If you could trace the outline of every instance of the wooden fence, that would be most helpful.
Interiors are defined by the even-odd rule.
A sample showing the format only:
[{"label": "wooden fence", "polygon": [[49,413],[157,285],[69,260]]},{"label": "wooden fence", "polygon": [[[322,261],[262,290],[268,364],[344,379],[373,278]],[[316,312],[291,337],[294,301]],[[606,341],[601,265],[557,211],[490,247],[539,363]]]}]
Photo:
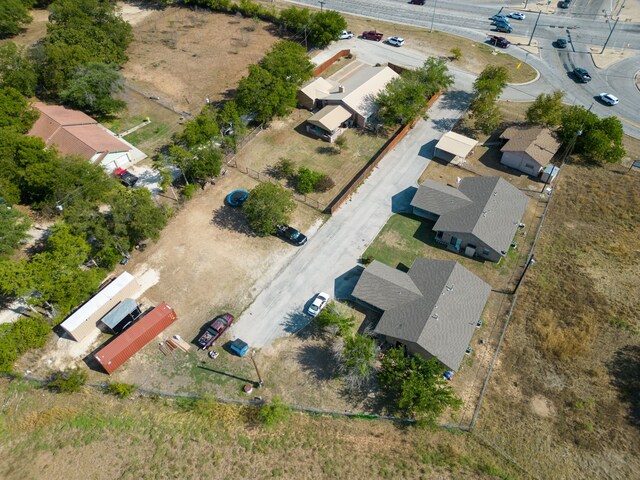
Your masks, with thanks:
[{"label": "wooden fence", "polygon": [[346,57],[350,55],[351,53],[349,49],[345,49],[338,52],[333,56],[329,59],[314,69],[312,73],[313,77],[317,77],[327,69],[340,58]]}]

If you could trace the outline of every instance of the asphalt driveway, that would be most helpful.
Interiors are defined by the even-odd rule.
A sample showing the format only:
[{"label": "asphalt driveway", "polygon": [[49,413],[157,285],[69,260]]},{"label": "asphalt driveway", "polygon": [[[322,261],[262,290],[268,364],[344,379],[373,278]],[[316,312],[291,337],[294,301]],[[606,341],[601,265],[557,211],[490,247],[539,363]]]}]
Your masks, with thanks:
[{"label": "asphalt driveway", "polygon": [[419,121],[412,131],[380,163],[365,182],[352,196],[309,240],[283,269],[279,271],[232,328],[232,336],[241,338],[253,347],[265,347],[279,337],[297,332],[312,320],[303,313],[316,293],[324,291],[335,297],[337,291],[340,296],[349,291],[356,280],[359,267],[357,261],[366,248],[373,240],[392,214],[392,197],[394,209],[401,208],[402,192],[416,185],[417,179],[431,160],[435,143],[447,131],[463,113],[470,98],[468,80],[463,79],[461,84],[457,82],[448,93],[441,97],[429,110],[429,119]]}]

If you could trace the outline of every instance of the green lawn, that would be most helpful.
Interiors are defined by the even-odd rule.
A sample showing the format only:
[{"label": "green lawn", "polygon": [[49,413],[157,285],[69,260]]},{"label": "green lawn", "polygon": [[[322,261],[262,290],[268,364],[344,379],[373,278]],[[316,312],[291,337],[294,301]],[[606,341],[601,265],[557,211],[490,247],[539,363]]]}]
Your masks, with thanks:
[{"label": "green lawn", "polygon": [[159,140],[167,142],[170,136],[170,126],[164,123],[154,123],[152,118],[152,122],[147,125],[124,137],[127,141],[140,148],[148,145],[155,144]]}]

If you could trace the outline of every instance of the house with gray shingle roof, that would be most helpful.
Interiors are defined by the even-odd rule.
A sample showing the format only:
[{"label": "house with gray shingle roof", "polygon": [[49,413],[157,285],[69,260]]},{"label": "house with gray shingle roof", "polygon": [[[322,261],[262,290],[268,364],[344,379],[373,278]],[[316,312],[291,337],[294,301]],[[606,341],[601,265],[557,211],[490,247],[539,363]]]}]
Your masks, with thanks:
[{"label": "house with gray shingle roof", "polygon": [[376,261],[372,262],[363,272],[352,294],[358,302],[383,312],[382,316],[375,329],[376,333],[383,336],[392,345],[399,343],[404,344],[409,352],[420,355],[427,359],[435,356],[449,369],[455,371],[459,369],[491,291],[490,286],[458,263],[453,261],[420,258],[415,260],[409,271],[405,273]]},{"label": "house with gray shingle roof", "polygon": [[445,245],[450,249],[472,257],[478,257],[497,262],[507,253],[520,224],[528,203],[528,197],[508,182],[499,177],[467,177],[460,181],[458,188],[427,180],[420,185],[411,202],[414,214],[436,222],[432,228],[436,232],[436,241]]}]

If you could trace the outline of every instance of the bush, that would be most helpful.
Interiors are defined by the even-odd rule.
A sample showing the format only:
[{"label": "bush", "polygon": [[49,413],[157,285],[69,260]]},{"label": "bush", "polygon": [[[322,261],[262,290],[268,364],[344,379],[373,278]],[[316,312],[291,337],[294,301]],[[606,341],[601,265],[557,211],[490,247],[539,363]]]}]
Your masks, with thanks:
[{"label": "bush", "polygon": [[271,404],[266,404],[262,406],[258,413],[258,416],[266,427],[271,427],[286,420],[289,416],[291,412],[291,408],[283,402],[280,397],[275,397]]},{"label": "bush", "polygon": [[274,178],[279,179],[286,179],[294,177],[296,173],[295,166],[294,162],[292,160],[282,157],[278,161],[271,170],[271,174]]},{"label": "bush", "polygon": [[305,167],[300,167],[297,174],[296,179],[296,189],[299,193],[303,194],[307,194],[317,190],[318,184],[323,176],[323,174],[312,170]]},{"label": "bush", "polygon": [[461,59],[463,54],[462,53],[461,49],[457,47],[455,47],[450,50],[450,52],[454,60],[456,60],[456,61]]},{"label": "bush", "polygon": [[195,184],[189,184],[184,187],[183,191],[183,195],[187,200],[191,200],[198,189],[198,186]]},{"label": "bush", "polygon": [[10,373],[16,360],[21,355],[30,349],[39,348],[43,347],[51,330],[48,324],[40,318],[28,318],[20,318],[17,322],[10,324],[4,324],[0,325],[0,373]]},{"label": "bush", "polygon": [[61,393],[74,393],[80,391],[81,389],[86,383],[88,376],[87,372],[77,369],[69,369],[64,371],[55,373],[48,385],[48,389]]},{"label": "bush", "polygon": [[315,187],[315,190],[319,192],[325,192],[331,189],[335,186],[335,182],[332,179],[332,178],[327,175],[322,175],[322,176],[318,181]]},{"label": "bush", "polygon": [[320,312],[316,318],[316,322],[319,328],[325,330],[325,329],[336,335],[345,337],[350,335],[353,330],[355,323],[355,319],[353,316],[349,317],[341,314],[337,311],[335,302],[330,302],[325,309]]},{"label": "bush", "polygon": [[118,397],[122,399],[127,398],[133,394],[137,390],[137,386],[135,385],[123,383],[112,383],[106,386],[106,391],[109,393]]}]

